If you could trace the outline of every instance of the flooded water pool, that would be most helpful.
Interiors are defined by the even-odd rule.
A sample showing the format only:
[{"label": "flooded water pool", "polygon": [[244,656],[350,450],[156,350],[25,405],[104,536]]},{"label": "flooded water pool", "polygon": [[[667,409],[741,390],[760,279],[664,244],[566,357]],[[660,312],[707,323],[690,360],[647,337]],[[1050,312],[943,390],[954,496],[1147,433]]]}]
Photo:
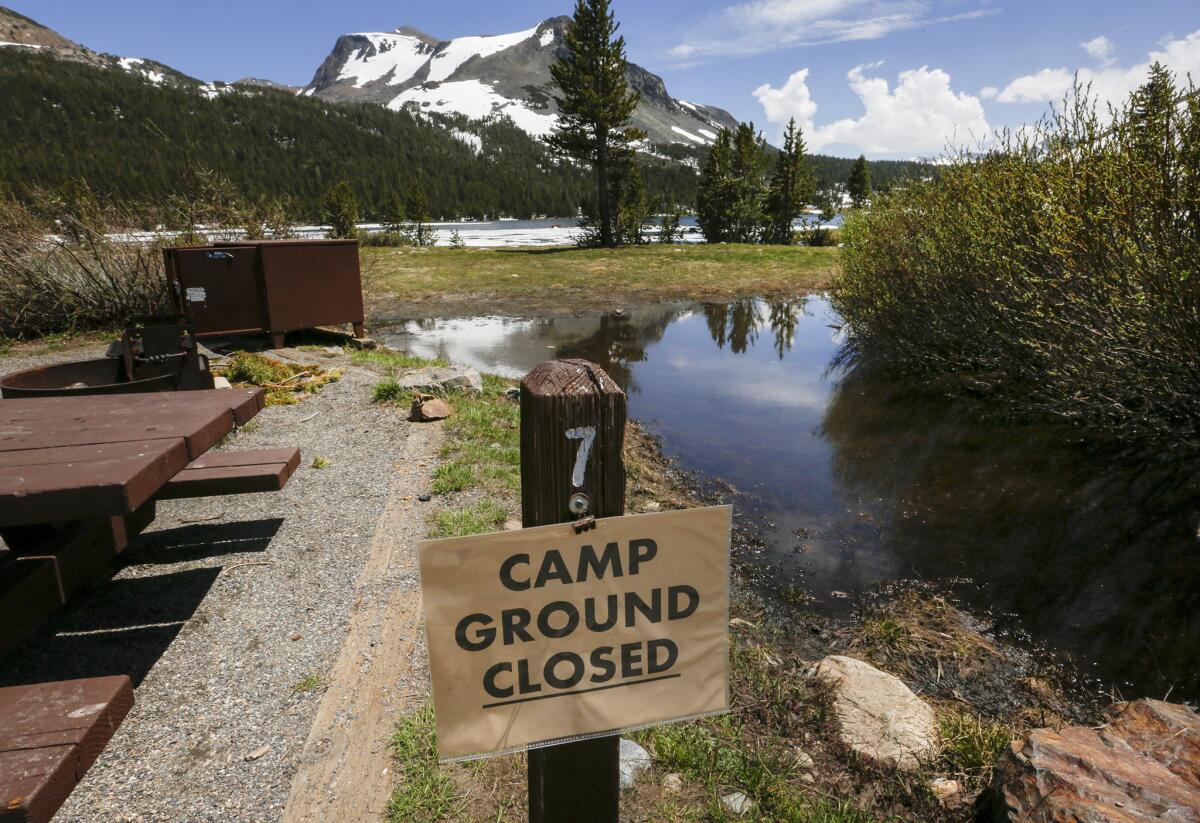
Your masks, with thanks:
[{"label": "flooded water pool", "polygon": [[628,391],[630,414],[661,438],[665,453],[685,469],[735,486],[739,505],[763,524],[766,546],[753,561],[762,576],[775,585],[800,584],[817,598],[817,605],[833,608],[887,580],[932,581],[1061,654],[1075,657],[1082,670],[1134,696],[1200,697],[1200,514],[1190,473],[1170,460],[1104,459],[1077,443],[1071,431],[1053,425],[982,423],[959,405],[863,368],[833,366],[841,341],[838,319],[823,296],[779,302],[748,300],[727,304],[658,304],[619,314],[531,319],[501,317],[400,320],[374,330],[395,347],[517,378],[546,358],[584,357],[601,365]]}]

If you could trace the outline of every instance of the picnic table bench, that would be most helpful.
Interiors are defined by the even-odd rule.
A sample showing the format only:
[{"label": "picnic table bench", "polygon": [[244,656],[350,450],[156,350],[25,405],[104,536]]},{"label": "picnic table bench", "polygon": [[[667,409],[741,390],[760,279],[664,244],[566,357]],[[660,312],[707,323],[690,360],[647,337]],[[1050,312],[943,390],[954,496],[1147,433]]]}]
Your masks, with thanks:
[{"label": "picnic table bench", "polygon": [[124,675],[0,688],[0,823],[44,823],[51,819],[99,755],[133,705],[134,697],[130,679]]},{"label": "picnic table bench", "polygon": [[155,500],[281,490],[299,464],[299,451],[286,449],[205,454],[236,426],[250,421],[265,405],[261,388],[81,397],[55,397],[0,401],[0,535],[10,550],[0,564],[0,653],[13,646],[80,589],[106,576],[116,555],[155,519]]},{"label": "picnic table bench", "polygon": [[[156,500],[280,490],[299,465],[299,450],[283,449],[205,454],[237,425],[245,424],[265,406],[261,388],[162,393],[0,400],[0,534],[9,550],[0,553],[0,655],[19,644],[75,593],[111,575],[115,556],[154,520]],[[92,764],[133,703],[132,683],[124,676],[0,688],[0,823],[49,820]]]}]

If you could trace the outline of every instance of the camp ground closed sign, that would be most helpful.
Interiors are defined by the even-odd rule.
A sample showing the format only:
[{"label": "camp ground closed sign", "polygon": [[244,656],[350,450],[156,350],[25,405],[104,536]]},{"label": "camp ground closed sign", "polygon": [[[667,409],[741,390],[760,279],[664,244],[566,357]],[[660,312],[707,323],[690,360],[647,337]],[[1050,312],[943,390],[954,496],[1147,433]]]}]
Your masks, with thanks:
[{"label": "camp ground closed sign", "polygon": [[479,536],[428,541],[419,546],[423,594],[440,757],[445,761],[504,753],[577,738],[721,712],[728,709],[728,593],[731,508],[705,508],[599,519],[594,528],[578,533],[570,523]]}]

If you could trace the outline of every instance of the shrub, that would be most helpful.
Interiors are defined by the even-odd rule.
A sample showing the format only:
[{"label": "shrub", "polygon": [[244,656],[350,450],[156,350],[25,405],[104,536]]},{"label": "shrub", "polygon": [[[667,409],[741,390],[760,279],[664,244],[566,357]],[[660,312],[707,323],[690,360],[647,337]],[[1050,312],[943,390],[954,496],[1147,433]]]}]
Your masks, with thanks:
[{"label": "shrub", "polygon": [[1048,414],[1081,424],[1106,437],[1200,447],[1195,404],[1200,388],[1195,364],[1200,360],[1200,98],[1192,87],[1180,102],[1170,73],[1156,65],[1148,82],[1106,123],[1082,90],[1037,128],[1007,138],[981,156],[962,155],[948,164],[937,178],[874,197],[871,207],[851,214],[844,228],[843,269],[836,281],[834,304],[852,328],[851,350],[915,373],[952,377],[971,385],[984,384],[1010,408]]},{"label": "shrub", "polygon": [[137,243],[110,236],[112,230],[127,232],[140,226],[142,218],[132,210],[101,204],[85,186],[76,186],[59,193],[40,193],[31,208],[12,200],[0,200],[0,336],[16,338],[38,337],[57,332],[122,327],[131,316],[165,312],[168,302],[160,243]]}]

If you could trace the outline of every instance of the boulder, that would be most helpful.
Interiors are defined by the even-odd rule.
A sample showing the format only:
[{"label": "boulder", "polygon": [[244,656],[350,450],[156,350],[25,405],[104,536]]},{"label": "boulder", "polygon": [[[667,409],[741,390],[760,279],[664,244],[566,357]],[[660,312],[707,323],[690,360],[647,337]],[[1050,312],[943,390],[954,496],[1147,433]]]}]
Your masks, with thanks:
[{"label": "boulder", "polygon": [[883,767],[912,771],[918,769],[922,761],[936,754],[938,747],[937,721],[932,709],[897,678],[857,659],[835,655],[824,658],[813,669],[815,676],[830,682],[834,689],[833,712],[837,722],[842,743],[861,756]]},{"label": "boulder", "polygon": [[437,398],[429,396],[420,396],[413,400],[410,412],[409,420],[415,422],[430,422],[444,419],[450,416],[452,411],[446,402]]},{"label": "boulder", "polygon": [[1011,745],[995,766],[990,812],[992,821],[1021,821],[1031,823],[1066,821],[1125,823],[1148,821],[1171,821],[1175,823],[1200,823],[1200,715],[1187,707],[1155,700],[1144,699],[1111,706],[1106,713],[1108,722],[1097,728],[1077,727],[1033,730]]},{"label": "boulder", "polygon": [[426,367],[414,370],[399,377],[397,381],[402,388],[420,392],[447,392],[455,390],[482,392],[482,379],[479,371],[451,365],[450,367]]},{"label": "boulder", "polygon": [[619,760],[620,784],[622,789],[628,789],[632,787],[637,776],[651,766],[651,758],[648,752],[641,746],[632,740],[621,738],[619,746]]}]

